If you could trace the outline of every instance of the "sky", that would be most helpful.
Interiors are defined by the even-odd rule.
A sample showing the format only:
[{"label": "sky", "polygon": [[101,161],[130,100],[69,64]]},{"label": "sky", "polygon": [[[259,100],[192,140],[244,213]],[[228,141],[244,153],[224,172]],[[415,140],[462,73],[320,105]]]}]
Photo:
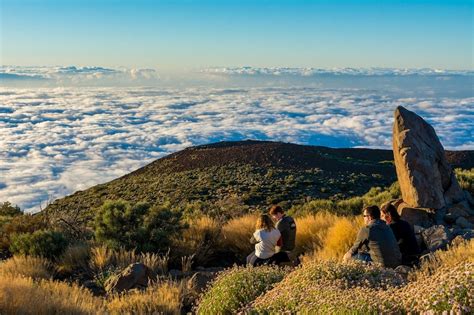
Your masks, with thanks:
[{"label": "sky", "polygon": [[473,69],[473,1],[418,1],[277,1],[218,1],[70,0],[1,0],[1,65],[67,65],[142,68],[152,68],[164,71],[177,71],[218,66],[289,67],[318,67],[322,68],[349,67],[437,68],[444,69]]}]

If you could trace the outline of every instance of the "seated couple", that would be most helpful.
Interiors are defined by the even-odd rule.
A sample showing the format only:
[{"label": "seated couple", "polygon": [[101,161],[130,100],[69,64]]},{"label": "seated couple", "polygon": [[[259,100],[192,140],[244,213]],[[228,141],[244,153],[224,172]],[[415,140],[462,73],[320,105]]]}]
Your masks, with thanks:
[{"label": "seated couple", "polygon": [[418,257],[420,252],[412,226],[407,222],[401,219],[395,207],[391,203],[382,207],[382,216],[383,220],[381,220],[381,210],[376,206],[371,206],[364,208],[363,213],[365,226],[361,228],[354,244],[344,257],[345,261],[352,259],[378,263],[385,267],[394,268],[402,264],[411,266],[417,263]]},{"label": "seated couple", "polygon": [[[295,221],[290,216],[286,216],[280,206],[272,206],[269,212],[270,216],[265,214],[259,215],[256,225],[256,230],[251,238],[250,242],[255,245],[255,251],[250,254],[247,258],[247,264],[255,266],[266,264],[274,264],[278,265],[282,263],[287,263],[291,262],[290,258],[291,252],[295,247],[296,229]],[[272,217],[276,222],[276,224],[272,221]]]}]

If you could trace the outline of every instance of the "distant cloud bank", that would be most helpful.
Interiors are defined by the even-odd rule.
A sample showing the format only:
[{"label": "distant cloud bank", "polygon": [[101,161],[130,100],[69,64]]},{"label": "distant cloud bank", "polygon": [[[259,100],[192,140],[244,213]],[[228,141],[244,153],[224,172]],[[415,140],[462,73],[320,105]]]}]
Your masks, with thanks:
[{"label": "distant cloud bank", "polygon": [[[371,89],[332,89],[290,86],[286,87],[173,88],[163,87],[138,88],[70,87],[40,88],[0,88],[0,201],[8,200],[27,210],[35,211],[49,199],[60,197],[121,176],[167,154],[193,145],[226,140],[258,139],[337,147],[367,147],[390,148],[393,110],[400,104],[420,114],[434,126],[445,147],[452,149],[474,149],[474,97],[451,97],[428,94],[424,96],[387,93]],[[69,68],[44,69],[43,75],[37,71],[3,72],[8,74],[53,77],[57,75],[102,76],[116,75],[116,71],[102,68]],[[135,74],[129,71],[120,73],[131,77]],[[139,76],[149,75],[144,71]]]},{"label": "distant cloud bank", "polygon": [[248,67],[217,67],[201,70],[205,73],[235,75],[274,75],[279,76],[283,75],[304,76],[333,75],[340,76],[340,75],[361,76],[408,76],[412,75],[419,76],[446,76],[457,75],[470,76],[474,75],[474,71],[470,70],[451,70],[424,68],[414,69],[384,68],[375,67],[373,68],[335,68],[331,69],[309,68],[302,68],[280,67],[270,68]]}]

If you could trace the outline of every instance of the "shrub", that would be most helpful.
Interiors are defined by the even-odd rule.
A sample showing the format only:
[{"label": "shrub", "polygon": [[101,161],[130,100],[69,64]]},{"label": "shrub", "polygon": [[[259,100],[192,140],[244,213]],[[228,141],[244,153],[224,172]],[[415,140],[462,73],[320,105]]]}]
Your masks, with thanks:
[{"label": "shrub", "polygon": [[0,203],[0,216],[7,216],[11,217],[16,216],[23,214],[19,207],[17,206],[13,206],[10,202],[6,201],[7,202]]},{"label": "shrub", "polygon": [[179,236],[174,239],[173,244],[174,253],[181,257],[194,255],[194,262],[198,265],[204,266],[212,260],[217,249],[217,243],[218,243],[221,230],[221,224],[216,220],[207,216],[203,216],[189,223],[189,227],[182,232]]},{"label": "shrub", "polygon": [[11,275],[0,275],[0,314],[30,314],[34,315],[65,314],[92,314],[105,313],[104,304],[102,299],[95,297],[86,289],[82,288],[75,284],[69,284],[48,280],[42,280],[36,283],[30,278],[22,277]]},{"label": "shrub", "polygon": [[154,251],[162,251],[169,247],[171,237],[181,229],[180,218],[180,213],[171,210],[169,204],[151,207],[145,203],[140,203],[133,205],[124,201],[107,201],[100,209],[97,213],[94,224],[95,236],[96,240],[103,243],[109,247],[117,249],[121,247],[128,249],[136,249],[141,252]]},{"label": "shrub", "polygon": [[54,269],[52,263],[45,258],[29,256],[14,256],[0,263],[0,275],[4,275],[19,276],[29,277],[35,279],[49,279],[53,278],[54,274]]},{"label": "shrub", "polygon": [[474,168],[473,168],[469,170],[465,170],[458,168],[456,169],[455,170],[455,174],[458,181],[462,189],[469,191],[472,194],[474,194]]},{"label": "shrub", "polygon": [[45,229],[47,228],[47,224],[45,218],[40,214],[33,215],[27,214],[17,215],[13,217],[9,217],[4,223],[0,225],[0,252],[9,253],[9,249],[14,235],[25,233],[32,233],[38,230]]},{"label": "shrub", "polygon": [[68,243],[67,241],[61,233],[54,231],[44,230],[40,230],[32,233],[26,233],[14,235],[12,238],[12,242],[10,246],[10,251],[13,253],[18,254],[38,256],[49,258],[59,257],[65,249]]},{"label": "shrub", "polygon": [[249,255],[254,249],[254,245],[250,244],[250,239],[255,230],[255,226],[257,218],[255,214],[248,214],[243,216],[229,220],[222,228],[222,237],[220,240],[220,246],[228,250],[234,254],[237,258],[243,261],[247,255]]},{"label": "shrub", "polygon": [[227,270],[219,274],[209,287],[207,291],[201,297],[197,310],[197,314],[230,314],[235,313],[244,306],[255,299],[259,295],[272,288],[274,284],[282,280],[286,272],[282,269],[272,266],[263,266],[259,267],[235,267]]}]

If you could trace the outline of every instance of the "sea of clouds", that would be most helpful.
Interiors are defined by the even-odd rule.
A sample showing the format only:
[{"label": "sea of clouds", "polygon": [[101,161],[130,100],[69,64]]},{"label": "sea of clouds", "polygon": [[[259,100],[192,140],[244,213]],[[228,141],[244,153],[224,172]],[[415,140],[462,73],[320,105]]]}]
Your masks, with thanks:
[{"label": "sea of clouds", "polygon": [[[444,146],[450,149],[474,149],[474,96],[456,92],[447,92],[442,95],[403,90],[399,88],[328,88],[318,82],[313,85],[247,86],[233,82],[228,88],[214,87],[210,84],[200,86],[174,87],[156,85],[147,87],[82,87],[68,85],[52,87],[0,87],[0,201],[9,201],[28,211],[36,211],[53,199],[117,178],[168,154],[194,145],[227,140],[257,139],[336,147],[359,147],[390,148],[393,111],[399,104],[418,113],[434,126]],[[83,69],[88,75],[97,70]],[[433,86],[426,86],[423,90],[431,91]],[[71,71],[80,73],[77,67]],[[32,73],[20,75],[39,75]]]}]

